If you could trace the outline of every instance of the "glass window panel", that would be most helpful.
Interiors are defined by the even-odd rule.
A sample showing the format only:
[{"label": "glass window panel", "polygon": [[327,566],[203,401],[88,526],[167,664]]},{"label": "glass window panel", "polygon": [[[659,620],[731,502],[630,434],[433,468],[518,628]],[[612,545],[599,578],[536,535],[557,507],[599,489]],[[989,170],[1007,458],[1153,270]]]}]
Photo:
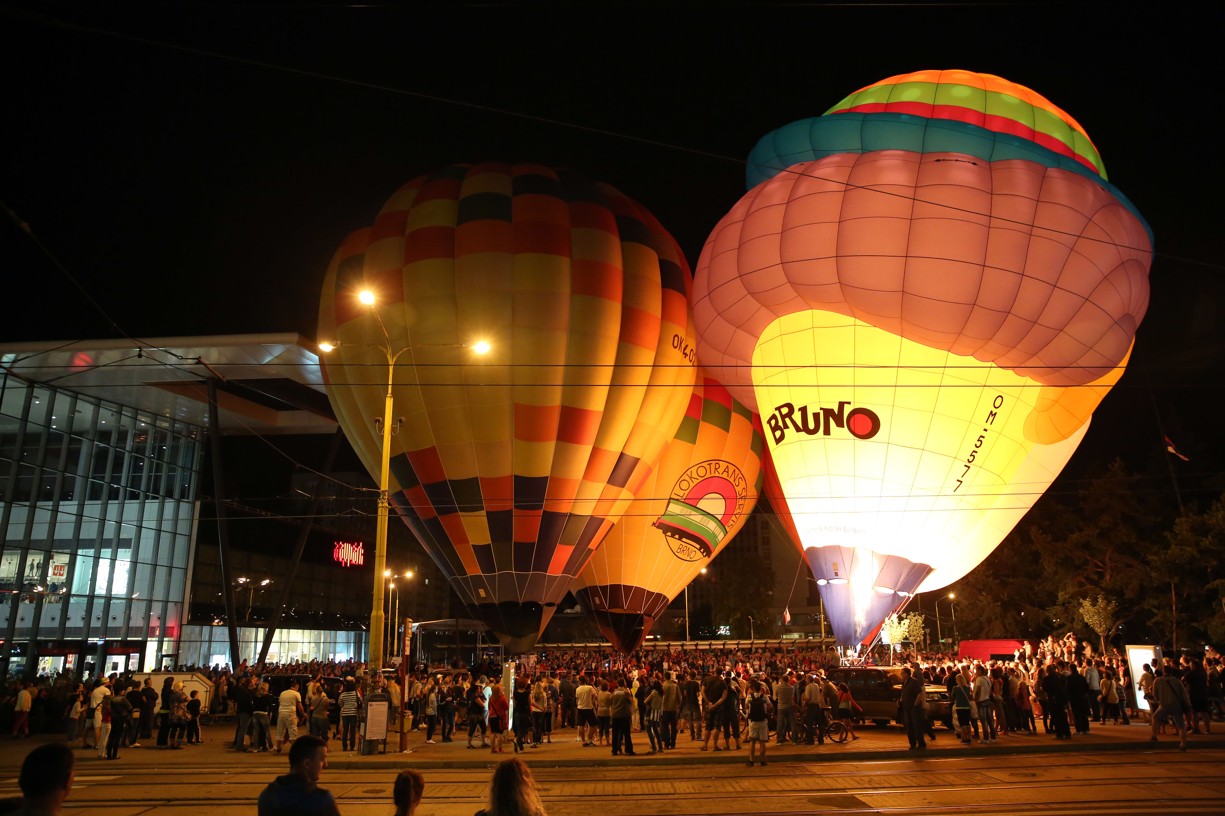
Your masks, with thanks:
[{"label": "glass window panel", "polygon": [[131,569],[131,548],[118,550],[112,568],[111,594],[115,596],[126,596],[132,591],[130,587]]},{"label": "glass window panel", "polygon": [[45,594],[41,608],[39,626],[41,637],[50,637],[58,634],[58,630],[65,608],[63,601],[65,597],[57,594]]},{"label": "glass window panel", "polygon": [[100,443],[96,443],[92,446],[90,470],[90,475],[96,478],[104,479],[107,473],[112,450],[109,446]]},{"label": "glass window panel", "polygon": [[72,431],[84,436],[92,434],[97,418],[98,405],[95,401],[83,398],[78,398],[73,419]]},{"label": "glass window panel", "polygon": [[75,595],[89,595],[95,557],[95,550],[79,550],[76,558],[71,579],[71,592]]},{"label": "glass window panel", "polygon": [[106,625],[106,629],[108,636],[117,636],[122,634],[127,627],[127,619],[128,603],[127,599],[114,599],[110,603]]},{"label": "glass window panel", "polygon": [[48,424],[66,433],[70,431],[72,426],[75,396],[71,391],[57,391],[53,396],[51,416]]},{"label": "glass window panel", "polygon": [[34,467],[28,464],[19,464],[17,474],[16,483],[13,490],[13,501],[20,502],[28,502],[32,500],[35,490],[35,480],[36,472]]},{"label": "glass window panel", "polygon": [[67,589],[68,571],[71,557],[68,553],[60,552],[54,552],[50,554],[47,578],[47,589],[49,593],[59,593]]},{"label": "glass window panel", "polygon": [[14,590],[18,588],[17,573],[21,553],[9,550],[6,550],[0,557],[0,590]]},{"label": "glass window panel", "polygon": [[[33,399],[29,413],[29,424],[40,427],[45,427],[48,413],[52,406],[52,392],[45,387],[35,386],[33,390]],[[16,416],[20,416],[19,412]]]},{"label": "glass window panel", "polygon": [[185,570],[181,569],[173,569],[171,572],[171,581],[169,593],[169,598],[179,601],[183,600],[184,594]]}]

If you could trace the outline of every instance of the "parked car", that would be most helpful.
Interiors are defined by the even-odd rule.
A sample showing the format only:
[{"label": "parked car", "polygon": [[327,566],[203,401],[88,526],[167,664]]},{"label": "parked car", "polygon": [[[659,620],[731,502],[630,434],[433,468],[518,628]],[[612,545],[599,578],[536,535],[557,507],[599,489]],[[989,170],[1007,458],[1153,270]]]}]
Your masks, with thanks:
[{"label": "parked car", "polygon": [[[827,670],[826,674],[835,684],[846,682],[853,697],[863,709],[861,719],[883,726],[893,722],[900,722],[900,698],[902,682],[901,667],[840,667]],[[946,728],[953,729],[950,696],[945,686],[937,684],[925,684],[926,713],[930,722],[943,724]]]}]

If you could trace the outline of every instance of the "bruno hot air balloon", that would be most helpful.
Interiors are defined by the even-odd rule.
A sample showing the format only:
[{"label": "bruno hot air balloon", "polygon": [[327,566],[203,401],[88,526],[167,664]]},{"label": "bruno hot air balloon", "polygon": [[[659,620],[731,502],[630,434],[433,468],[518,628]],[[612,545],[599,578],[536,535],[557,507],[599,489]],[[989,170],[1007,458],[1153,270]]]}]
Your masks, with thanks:
[{"label": "bruno hot air balloon", "polygon": [[724,550],[755,507],[759,493],[764,442],[758,418],[712,379],[706,378],[694,386],[687,413],[637,499],[615,525],[572,585],[573,593],[615,647],[626,654],[637,649],[663,611],[714,557]]},{"label": "bruno hot air balloon", "polygon": [[[640,488],[685,411],[696,375],[688,302],[692,274],[674,240],[646,210],[611,187],[540,166],[492,164],[451,166],[412,181],[391,196],[372,226],[349,235],[332,260],[323,289],[318,336],[335,340],[337,349],[322,358],[329,396],[348,437],[370,471],[377,474],[382,441],[371,420],[380,415],[390,350],[405,351],[394,369],[394,411],[403,421],[391,446],[390,501],[466,602],[516,655],[532,646],[592,552]],[[380,293],[377,311],[358,305],[354,294],[364,287]],[[481,337],[492,351],[474,360],[464,347]]]},{"label": "bruno hot air balloon", "polygon": [[848,97],[823,116],[787,126],[761,140],[750,156],[749,191],[712,231],[695,272],[695,316],[703,366],[760,415],[792,523],[840,642],[857,645],[913,593],[945,586],[971,570],[992,551],[1061,470],[1086,432],[1091,413],[1122,373],[1148,302],[1152,236],[1132,204],[1106,180],[1099,154],[1079,124],[1041,96],[1001,78],[963,71],[928,71],[883,80]]}]

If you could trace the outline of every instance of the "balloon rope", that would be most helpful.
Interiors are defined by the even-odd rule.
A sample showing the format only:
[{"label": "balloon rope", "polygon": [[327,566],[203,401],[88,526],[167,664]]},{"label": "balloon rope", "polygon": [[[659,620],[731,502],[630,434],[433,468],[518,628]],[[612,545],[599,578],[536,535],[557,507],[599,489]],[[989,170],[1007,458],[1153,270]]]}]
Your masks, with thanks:
[{"label": "balloon rope", "polygon": [[794,594],[794,590],[797,583],[802,568],[805,563],[804,553],[801,551],[799,561],[791,589],[789,593],[785,608],[789,609],[790,602]]}]

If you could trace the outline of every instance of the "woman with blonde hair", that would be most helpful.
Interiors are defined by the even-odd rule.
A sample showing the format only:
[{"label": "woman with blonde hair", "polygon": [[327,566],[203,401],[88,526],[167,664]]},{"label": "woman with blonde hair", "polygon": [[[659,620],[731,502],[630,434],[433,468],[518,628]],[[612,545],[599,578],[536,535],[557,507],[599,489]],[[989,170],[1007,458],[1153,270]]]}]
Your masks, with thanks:
[{"label": "woman with blonde hair", "polygon": [[495,769],[490,788],[489,805],[474,816],[548,816],[540,799],[534,779],[527,764],[517,757],[505,760]]},{"label": "woman with blonde hair", "polygon": [[188,714],[186,706],[187,698],[184,692],[184,683],[180,680],[175,680],[171,688],[169,703],[169,711],[170,729],[168,735],[168,748],[179,749],[183,740],[187,726]]}]

